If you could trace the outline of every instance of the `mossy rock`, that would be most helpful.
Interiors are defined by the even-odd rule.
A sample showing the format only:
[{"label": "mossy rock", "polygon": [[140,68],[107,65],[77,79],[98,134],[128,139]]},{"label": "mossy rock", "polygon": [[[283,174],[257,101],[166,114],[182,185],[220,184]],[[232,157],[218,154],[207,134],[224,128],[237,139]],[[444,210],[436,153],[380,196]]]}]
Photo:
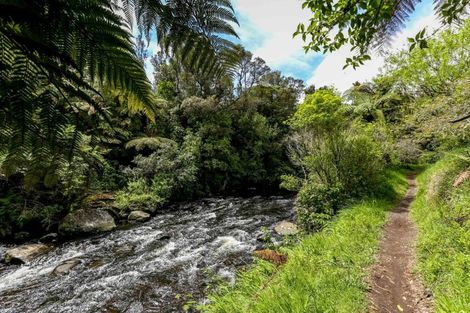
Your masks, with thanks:
[{"label": "mossy rock", "polygon": [[59,233],[61,236],[68,237],[80,235],[84,235],[95,234],[112,230],[116,228],[116,224],[114,219],[106,210],[92,209],[80,209],[70,213],[59,223]]}]

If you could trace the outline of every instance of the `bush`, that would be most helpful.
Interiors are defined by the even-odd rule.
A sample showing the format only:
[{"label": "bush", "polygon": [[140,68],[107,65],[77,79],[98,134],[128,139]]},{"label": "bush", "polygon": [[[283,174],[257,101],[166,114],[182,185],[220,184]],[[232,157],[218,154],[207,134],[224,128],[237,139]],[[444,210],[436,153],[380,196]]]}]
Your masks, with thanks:
[{"label": "bush", "polygon": [[296,216],[297,223],[305,232],[313,232],[322,229],[332,217],[343,203],[343,189],[341,185],[333,186],[331,187],[313,182],[309,182],[307,181],[298,193],[296,203],[297,203]]},{"label": "bush", "polygon": [[397,155],[399,159],[402,164],[417,164],[423,153],[423,152],[419,147],[413,140],[409,139],[402,139],[395,144],[395,150]]},{"label": "bush", "polygon": [[308,209],[298,208],[296,211],[296,220],[298,225],[305,231],[309,233],[319,231],[327,225],[331,220],[333,216],[332,214],[317,213]]},{"label": "bush", "polygon": [[[157,150],[148,156],[139,155],[134,158],[135,167],[131,168],[126,168],[124,171],[129,180],[126,189],[117,193],[116,203],[122,209],[152,207],[159,207],[171,199],[191,195],[192,187],[197,179],[200,139],[196,136],[190,134],[184,137],[184,142],[180,145],[171,140],[160,140],[155,148]],[[149,138],[144,140],[149,143]],[[157,143],[155,139],[152,143]]]},{"label": "bush", "polygon": [[344,201],[344,190],[340,184],[332,186],[328,186],[312,182],[306,182],[303,187],[298,194],[297,198],[297,202],[302,208],[307,209],[315,213],[319,213],[323,214],[334,215]]}]

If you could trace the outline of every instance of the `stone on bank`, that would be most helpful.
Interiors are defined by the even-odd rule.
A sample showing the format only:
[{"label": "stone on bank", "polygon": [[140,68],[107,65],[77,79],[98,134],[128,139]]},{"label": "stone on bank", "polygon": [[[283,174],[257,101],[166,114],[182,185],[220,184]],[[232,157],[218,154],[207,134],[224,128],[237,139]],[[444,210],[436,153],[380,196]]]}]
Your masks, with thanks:
[{"label": "stone on bank", "polygon": [[96,234],[102,232],[110,231],[116,228],[116,224],[114,219],[106,210],[96,209],[80,209],[70,213],[59,223],[59,235],[66,237],[81,235]]}]

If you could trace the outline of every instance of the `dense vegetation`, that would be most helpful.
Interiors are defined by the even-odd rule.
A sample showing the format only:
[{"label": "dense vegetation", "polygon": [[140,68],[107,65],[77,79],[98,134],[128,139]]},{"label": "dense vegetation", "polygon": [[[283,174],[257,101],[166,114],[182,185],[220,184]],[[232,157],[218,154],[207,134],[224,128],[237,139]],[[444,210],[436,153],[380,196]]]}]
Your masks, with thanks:
[{"label": "dense vegetation", "polygon": [[[313,15],[308,24],[299,24],[295,35],[300,35],[305,43],[305,51],[311,50],[325,53],[335,51],[343,47],[351,47],[352,55],[345,60],[345,67],[350,66],[354,68],[364,64],[364,62],[371,59],[370,53],[376,50],[384,51],[390,45],[394,36],[402,30],[420,2],[420,0],[386,1],[351,0],[340,0],[333,3],[314,0],[304,0],[303,7],[311,10]],[[461,24],[467,16],[470,0],[440,0],[434,2],[435,13],[440,19],[442,26]],[[409,38],[411,51],[414,47],[424,48],[428,47],[428,39],[437,32],[426,33],[430,30],[425,27],[412,38]]]},{"label": "dense vegetation", "polygon": [[[13,234],[21,241],[29,236],[56,230],[57,222],[69,211],[84,206],[90,195],[102,193],[116,193],[116,206],[124,211],[139,208],[153,212],[169,201],[221,194],[239,194],[251,191],[275,193],[279,189],[280,175],[292,172],[284,144],[289,128],[284,122],[291,116],[303,91],[303,82],[271,70],[262,59],[253,57],[251,53],[227,40],[227,35],[236,36],[231,24],[236,21],[230,1],[198,1],[197,6],[178,1],[124,1],[124,7],[120,9],[111,1],[39,1],[2,2],[2,56],[0,71],[1,84],[0,179],[1,196],[0,213],[0,238],[11,238]],[[145,40],[155,30],[158,34],[162,50],[150,59],[154,66],[155,84],[153,90],[144,73],[142,64],[147,57]],[[141,35],[134,46],[127,25],[135,18]],[[122,19],[122,12],[127,13],[129,19]],[[149,18],[149,14],[157,14],[158,18]],[[25,17],[23,11],[31,13]]]}]

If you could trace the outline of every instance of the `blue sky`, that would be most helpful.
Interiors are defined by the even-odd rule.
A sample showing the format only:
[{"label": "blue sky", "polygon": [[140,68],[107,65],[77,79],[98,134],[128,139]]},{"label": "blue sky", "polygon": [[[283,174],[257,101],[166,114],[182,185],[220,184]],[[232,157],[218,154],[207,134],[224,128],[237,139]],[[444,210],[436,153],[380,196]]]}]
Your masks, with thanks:
[{"label": "blue sky", "polygon": [[[316,53],[304,54],[302,41],[298,38],[293,39],[292,35],[298,23],[309,19],[311,15],[310,10],[301,10],[302,0],[232,0],[240,23],[238,30],[241,44],[258,56],[264,59],[271,68],[279,70],[285,75],[290,75],[316,85],[333,85],[343,92],[356,80],[363,81],[368,80],[377,74],[384,58],[375,54],[373,60],[358,70],[341,70],[350,49],[346,48],[332,54],[324,55]],[[432,0],[424,0],[417,8],[403,32],[397,35],[393,43],[393,49],[403,48],[406,43],[406,39],[425,26],[432,27],[438,24],[433,14]]]},{"label": "blue sky", "polygon": [[[232,0],[240,25],[236,30],[240,37],[240,43],[256,56],[263,58],[272,69],[279,70],[285,75],[291,76],[302,79],[308,84],[313,84],[317,86],[333,86],[342,91],[346,90],[356,81],[366,82],[379,73],[381,67],[384,63],[384,57],[377,54],[363,66],[356,70],[350,69],[342,70],[346,56],[350,56],[349,48],[345,47],[331,54],[323,55],[313,52],[305,54],[303,48],[303,43],[300,38],[291,38],[299,22],[306,22],[311,16],[310,10],[301,10],[302,0]],[[424,27],[433,28],[439,24],[433,13],[433,7],[432,0],[424,0],[417,8],[404,29],[394,40],[391,49],[397,50],[405,47],[407,37],[411,37]],[[148,60],[145,68],[151,80],[153,70]],[[154,40],[149,46],[149,53],[157,51],[157,45]]]}]

